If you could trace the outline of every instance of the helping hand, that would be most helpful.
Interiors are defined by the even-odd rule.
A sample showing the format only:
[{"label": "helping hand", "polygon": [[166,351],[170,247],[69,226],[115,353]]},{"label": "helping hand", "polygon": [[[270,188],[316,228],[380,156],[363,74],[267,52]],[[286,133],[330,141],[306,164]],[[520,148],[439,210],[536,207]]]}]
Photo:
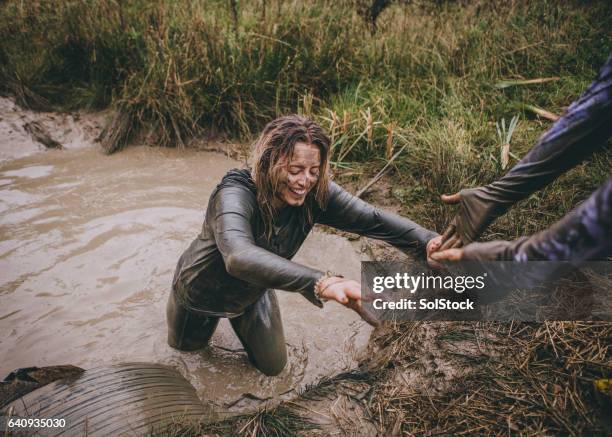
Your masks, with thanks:
[{"label": "helping hand", "polygon": [[473,243],[469,244],[463,248],[453,248],[439,251],[430,255],[434,262],[470,260],[487,261],[494,261],[513,260],[519,247],[527,239],[524,237],[515,241],[506,241],[500,240],[482,243]]},{"label": "helping hand", "polygon": [[433,238],[427,243],[426,250],[427,258],[427,262],[430,268],[437,269],[442,268],[442,265],[433,260],[431,256],[435,252],[439,250],[442,244],[443,240],[443,236],[439,235],[439,236]]},{"label": "helping hand", "polygon": [[[457,231],[457,225],[460,220],[459,214],[457,214],[443,233],[439,250],[444,251],[449,249],[461,247],[464,243]],[[447,195],[443,194],[441,197],[442,202],[448,205],[453,205],[458,204],[461,200],[461,196],[459,192],[451,195]]]},{"label": "helping hand", "polygon": [[443,234],[443,242],[440,250],[454,249],[459,248],[476,240],[496,218],[504,214],[515,201],[508,199],[502,191],[497,188],[495,183],[489,185],[470,189],[464,189],[454,194],[441,196],[442,202],[449,205],[459,205],[459,210]]}]

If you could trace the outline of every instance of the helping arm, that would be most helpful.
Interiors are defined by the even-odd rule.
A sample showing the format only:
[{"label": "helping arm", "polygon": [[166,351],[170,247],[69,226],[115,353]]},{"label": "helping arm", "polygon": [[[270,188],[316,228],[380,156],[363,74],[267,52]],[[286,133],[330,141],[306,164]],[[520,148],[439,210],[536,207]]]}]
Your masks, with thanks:
[{"label": "helping arm", "polygon": [[462,249],[452,249],[439,252],[432,256],[436,261],[455,260],[498,261],[518,261],[522,262],[533,260],[581,262],[591,260],[603,260],[612,254],[612,178],[610,178],[584,202],[550,227],[530,237],[523,237],[514,241],[495,241],[484,243],[470,243]]},{"label": "helping arm", "polygon": [[460,203],[460,208],[455,218],[445,233],[444,249],[451,247],[446,241],[450,241],[450,235],[454,234],[455,247],[476,240],[489,225],[498,217],[504,214],[512,205],[552,182],[560,175],[578,164],[595,151],[605,146],[606,140],[612,136],[612,54],[608,59],[595,80],[583,94],[569,107],[567,112],[541,137],[536,145],[502,178],[486,186],[462,190],[456,195],[443,198],[446,203]]}]

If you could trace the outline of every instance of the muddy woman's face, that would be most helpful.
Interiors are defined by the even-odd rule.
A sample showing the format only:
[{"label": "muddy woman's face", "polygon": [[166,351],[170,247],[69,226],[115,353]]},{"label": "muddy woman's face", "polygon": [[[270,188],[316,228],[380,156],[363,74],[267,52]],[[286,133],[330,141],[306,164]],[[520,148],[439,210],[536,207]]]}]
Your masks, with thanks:
[{"label": "muddy woman's face", "polygon": [[300,142],[295,144],[293,154],[286,161],[286,178],[282,185],[278,194],[278,198],[282,205],[301,206],[304,202],[308,193],[314,188],[319,178],[321,159],[319,148],[313,145]]}]

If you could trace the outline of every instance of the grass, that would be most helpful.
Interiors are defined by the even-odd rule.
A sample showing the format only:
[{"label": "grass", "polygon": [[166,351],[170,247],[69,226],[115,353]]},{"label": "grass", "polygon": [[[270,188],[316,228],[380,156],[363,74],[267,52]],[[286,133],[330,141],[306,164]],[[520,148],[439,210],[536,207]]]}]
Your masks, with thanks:
[{"label": "grass", "polygon": [[[169,1],[64,0],[52,3],[8,1],[0,9],[0,35],[3,39],[0,75],[3,91],[15,94],[21,104],[32,107],[95,108],[125,104],[137,123],[155,129],[159,145],[176,145],[205,129],[215,128],[248,139],[276,115],[300,110],[325,122],[335,113],[342,122],[326,126],[337,131],[336,151],[344,160],[357,161],[383,157],[406,136],[402,132],[444,128],[449,124],[464,129],[477,141],[491,146],[495,136],[476,127],[513,115],[516,103],[531,103],[555,111],[568,104],[588,84],[612,47],[610,35],[612,8],[605,2],[590,4],[557,2],[479,2],[463,7],[453,2],[394,3],[380,14],[376,33],[371,33],[354,2],[302,1],[285,2],[264,0],[239,2],[237,28],[228,2]],[[495,89],[499,80],[561,76],[557,82]],[[386,148],[389,131],[398,133]],[[262,14],[262,3],[267,4],[266,15]]]}]

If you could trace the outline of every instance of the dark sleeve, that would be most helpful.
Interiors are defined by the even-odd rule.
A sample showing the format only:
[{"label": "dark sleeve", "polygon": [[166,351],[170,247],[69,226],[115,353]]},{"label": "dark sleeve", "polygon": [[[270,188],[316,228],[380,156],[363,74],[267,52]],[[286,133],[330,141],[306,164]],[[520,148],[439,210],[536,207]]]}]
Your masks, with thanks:
[{"label": "dark sleeve", "polygon": [[345,231],[376,239],[382,240],[404,251],[411,250],[424,251],[428,242],[438,234],[422,227],[408,219],[399,216],[379,209],[350,194],[332,181],[329,190],[329,199],[327,207],[317,218],[317,222]]},{"label": "dark sleeve", "polygon": [[612,176],[583,203],[549,228],[530,237],[519,243],[514,257],[517,261],[540,260],[581,262],[592,260],[603,260],[612,255]]},{"label": "dark sleeve", "polygon": [[498,217],[504,214],[512,205],[552,182],[560,175],[578,164],[596,150],[605,147],[607,139],[612,136],[612,56],[610,56],[595,80],[583,94],[569,107],[567,112],[541,137],[533,148],[505,175],[493,183],[480,187],[461,190],[460,208],[453,222],[464,244],[476,240],[489,225]]},{"label": "dark sleeve", "polygon": [[612,255],[612,176],[583,203],[550,227],[529,237],[523,237],[514,241],[495,241],[484,243],[471,243],[464,248],[464,259],[480,261],[567,261],[579,264],[585,261],[603,260]]},{"label": "dark sleeve", "polygon": [[314,304],[321,306],[320,302],[314,296],[314,286],[316,282],[324,273],[290,261],[256,245],[252,230],[251,223],[253,216],[257,212],[256,197],[246,188],[236,187],[221,188],[214,196],[207,212],[207,220],[211,225],[216,244],[223,258],[227,272],[232,276],[249,283],[268,288],[272,288],[301,293]]},{"label": "dark sleeve", "polygon": [[486,187],[491,196],[513,203],[527,197],[532,193],[547,185],[559,176],[575,166],[598,149],[602,148],[612,135],[612,54],[607,60],[596,79],[582,95],[570,106],[565,114],[541,137],[536,145],[504,176]]}]

